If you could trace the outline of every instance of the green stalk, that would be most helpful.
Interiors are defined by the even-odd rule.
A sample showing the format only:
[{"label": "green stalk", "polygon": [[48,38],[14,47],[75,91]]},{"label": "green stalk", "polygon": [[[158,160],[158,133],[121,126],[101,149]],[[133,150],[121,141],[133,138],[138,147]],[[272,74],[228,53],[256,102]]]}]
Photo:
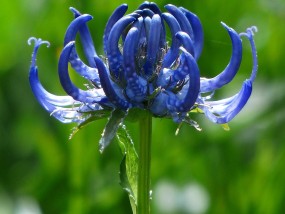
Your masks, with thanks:
[{"label": "green stalk", "polygon": [[151,157],[151,147],[152,125],[152,115],[148,112],[147,111],[143,117],[142,116],[139,123],[140,129],[139,155],[138,174],[138,191],[137,195],[138,199],[137,204],[137,214],[149,214],[150,212],[150,179]]},{"label": "green stalk", "polygon": [[85,213],[84,205],[83,186],[83,182],[82,159],[81,155],[82,155],[83,144],[77,141],[72,141],[74,142],[69,142],[69,159],[68,163],[69,167],[69,189],[70,189],[68,205],[68,213],[71,214]]}]

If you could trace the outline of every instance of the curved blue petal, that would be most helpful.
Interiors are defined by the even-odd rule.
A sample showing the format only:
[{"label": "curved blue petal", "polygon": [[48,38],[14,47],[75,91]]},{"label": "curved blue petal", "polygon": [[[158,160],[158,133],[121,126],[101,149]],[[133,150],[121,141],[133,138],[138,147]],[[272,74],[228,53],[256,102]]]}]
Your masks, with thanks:
[{"label": "curved blue petal", "polygon": [[[79,29],[80,36],[84,52],[88,62],[91,67],[96,67],[94,60],[94,56],[96,56],[97,55],[93,41],[89,30],[86,24],[84,22]],[[75,17],[75,19],[80,16],[81,16],[80,12],[75,9],[76,8],[70,7],[70,9],[73,13]]]},{"label": "curved blue petal", "polygon": [[69,8],[72,13],[74,14],[74,18],[76,18],[82,15],[78,10],[72,7]]},{"label": "curved blue petal", "polygon": [[253,27],[248,28],[246,33],[242,33],[239,35],[247,37],[250,43],[252,52],[252,56],[253,64],[252,71],[250,79],[253,82],[255,80],[258,68],[257,52],[256,49],[253,37],[254,33],[257,32],[257,27],[255,26],[251,26]]},{"label": "curved blue petal", "polygon": [[220,74],[213,78],[209,79],[205,78],[201,79],[201,90],[200,88],[201,93],[204,93],[213,91],[220,88],[231,81],[233,81],[232,80],[236,74],[240,66],[242,58],[242,43],[239,34],[234,30],[226,25],[227,24],[221,23],[225,27],[229,34],[231,39],[232,45],[232,55],[229,63],[225,69]]},{"label": "curved blue petal", "polygon": [[176,59],[178,57],[179,51],[179,47],[180,45],[175,36],[177,32],[179,32],[181,29],[179,24],[175,17],[169,13],[163,13],[162,16],[168,25],[172,35],[172,43],[170,48],[164,57],[163,61],[162,68],[170,67]]},{"label": "curved blue petal", "polygon": [[64,42],[64,46],[68,44],[70,42],[75,40],[77,33],[82,26],[84,26],[84,24],[92,19],[92,16],[87,14],[83,14],[85,15],[82,15],[73,20],[68,27],[66,32],[65,35]]},{"label": "curved blue petal", "polygon": [[178,40],[183,44],[183,46],[187,51],[188,52],[196,59],[195,56],[195,48],[192,40],[188,34],[182,31],[180,31],[175,35]]},{"label": "curved blue petal", "polygon": [[30,46],[33,40],[35,44],[34,49],[32,56],[32,60],[29,75],[30,82],[33,92],[38,95],[35,97],[41,97],[45,100],[53,105],[58,106],[66,106],[78,104],[72,97],[68,96],[60,96],[54,95],[45,90],[40,81],[38,77],[38,72],[36,63],[36,59],[39,47],[44,44],[46,44],[49,48],[49,42],[45,41],[40,40],[42,39],[37,39],[33,37],[32,37],[27,41]]},{"label": "curved blue petal", "polygon": [[61,53],[58,65],[58,69],[59,77],[62,87],[63,87],[67,94],[74,98],[76,100],[85,103],[100,103],[105,97],[98,96],[98,94],[96,93],[92,93],[92,91],[85,91],[78,88],[73,84],[69,76],[68,71],[68,64],[71,52],[74,47],[74,42],[69,42],[64,48]]},{"label": "curved blue petal", "polygon": [[[92,16],[85,14],[86,15],[81,15],[74,19],[69,26],[65,34],[64,42],[64,46],[68,44],[70,42],[75,40],[77,33],[77,32],[86,27],[87,29],[86,23],[92,19]],[[88,62],[92,68],[93,67],[96,68],[93,58],[96,54],[92,39],[90,35],[88,37],[88,32],[86,32],[86,28],[84,31],[85,33],[82,38],[84,52],[85,52]],[[73,12],[77,14],[78,11],[74,10],[72,10]],[[77,60],[72,58],[73,57],[72,54],[70,60]],[[89,46],[87,47],[84,46]]]},{"label": "curved blue petal", "polygon": [[139,36],[139,32],[137,28],[133,27],[134,28],[131,28],[127,35],[124,45],[123,54],[124,58],[124,62],[125,78],[127,82],[126,90],[126,94],[130,99],[136,102],[142,102],[145,98],[147,90],[147,81],[141,77],[137,75],[135,66],[136,54],[136,50],[138,42]]},{"label": "curved blue petal", "polygon": [[[28,41],[29,46],[33,40],[35,44],[34,50],[32,56],[32,61],[29,73],[29,80],[32,91],[34,95],[42,107],[60,121],[64,123],[80,122],[81,114],[76,111],[77,107],[76,106],[81,103],[75,101],[71,96],[60,96],[54,95],[46,91],[43,87],[38,77],[38,72],[36,64],[36,58],[39,47],[43,44],[49,45],[49,43],[40,39],[32,38],[31,37]],[[68,106],[71,108],[62,108]]]},{"label": "curved blue petal", "polygon": [[[31,67],[30,71],[29,76],[30,85],[34,95],[42,107],[47,111],[54,117],[63,123],[68,123],[75,122],[77,123],[81,122],[81,114],[77,111],[77,107],[72,107],[72,105],[76,105],[76,101],[73,100],[72,97],[66,96],[58,96],[48,93],[42,86],[38,78],[38,74],[37,69],[36,67]],[[65,106],[70,106],[69,108],[65,108]]]},{"label": "curved blue petal", "polygon": [[185,59],[188,65],[188,67],[185,72],[188,72],[189,76],[189,81],[187,86],[183,86],[188,88],[186,89],[188,90],[184,93],[169,97],[168,101],[167,102],[167,106],[170,112],[189,112],[195,103],[199,94],[200,86],[200,74],[198,66],[195,60],[192,55],[185,50],[182,49],[185,55]]},{"label": "curved blue petal", "polygon": [[152,76],[158,53],[160,50],[159,43],[160,45],[161,27],[161,20],[160,16],[156,14],[152,17],[151,22],[148,39],[147,47],[147,51],[146,62],[144,66],[145,74],[148,77]]},{"label": "curved blue petal", "polygon": [[230,121],[238,114],[245,105],[247,102],[251,94],[252,90],[252,83],[250,80],[246,80],[243,84],[242,88],[239,93],[229,98],[217,101],[214,101],[204,102],[202,108],[207,118],[211,120],[212,122],[220,124],[228,123]]},{"label": "curved blue petal", "polygon": [[176,33],[175,37],[183,47],[185,49],[184,53],[181,54],[179,58],[179,62],[180,62],[178,66],[175,70],[167,69],[166,68],[162,69],[158,75],[157,81],[157,85],[161,86],[163,88],[167,88],[172,89],[178,82],[183,80],[189,73],[189,64],[187,60],[185,58],[185,52],[187,52],[192,55],[191,52],[193,52],[193,45],[192,41],[190,37],[187,33],[181,31],[177,33]]},{"label": "curved blue petal", "polygon": [[100,58],[96,57],[95,56],[95,61],[98,68],[99,75],[101,84],[104,91],[110,102],[114,104],[115,106],[124,110],[126,110],[131,107],[131,104],[129,103],[118,95],[116,91],[118,91],[118,89],[115,89],[113,85],[112,85],[108,75],[108,72],[106,67]]},{"label": "curved blue petal", "polygon": [[246,33],[241,33],[240,36],[245,36],[249,39],[252,51],[253,65],[252,72],[250,78],[244,82],[242,88],[239,93],[229,98],[217,101],[210,101],[202,102],[201,108],[202,108],[205,114],[212,122],[220,124],[228,123],[230,121],[238,114],[245,105],[250,97],[252,92],[252,83],[255,79],[258,67],[257,56],[256,50],[253,38],[254,32],[258,30],[255,26],[250,28],[248,28]]},{"label": "curved blue petal", "polygon": [[188,20],[184,14],[180,9],[173,5],[169,4],[164,7],[170,12],[168,13],[170,13],[176,18],[179,23],[182,30],[183,31],[187,33],[191,38],[192,39],[194,38],[193,33],[192,27],[191,26]]},{"label": "curved blue petal", "polygon": [[116,77],[116,78],[120,78],[123,73],[122,62],[122,55],[119,49],[118,44],[120,37],[127,26],[136,20],[137,19],[129,15],[122,18],[118,21],[116,23],[111,29],[107,44],[107,55],[109,63],[110,73]]},{"label": "curved blue petal", "polygon": [[144,17],[144,24],[145,34],[146,40],[145,42],[146,44],[149,39],[150,33],[149,34],[150,30],[151,22],[152,19],[150,17],[146,17],[145,19]]},{"label": "curved blue petal", "polygon": [[146,1],[140,5],[139,8],[139,9],[143,10],[144,9],[149,9],[155,13],[156,14],[162,15],[161,14],[161,12],[159,8],[155,3]]},{"label": "curved blue petal", "polygon": [[105,28],[103,37],[104,51],[107,56],[107,46],[110,33],[111,30],[114,25],[117,21],[123,17],[126,12],[128,8],[128,6],[127,4],[123,4],[118,7],[117,7],[110,17],[107,23]]},{"label": "curved blue petal", "polygon": [[[157,4],[153,2],[148,2],[146,1],[140,5],[139,9],[149,9],[155,13],[153,14],[157,14],[161,17],[162,16],[162,12],[161,11],[157,5]],[[165,45],[166,37],[165,39],[166,35],[166,32],[165,27],[163,21],[161,24],[162,28],[162,32],[160,40],[160,46],[164,46]]]},{"label": "curved blue petal", "polygon": [[155,13],[151,10],[147,8],[146,8],[142,10],[142,15],[145,19],[145,17],[149,17],[152,18],[154,14],[155,16]]},{"label": "curved blue petal", "polygon": [[[74,47],[70,55],[69,61],[73,69],[79,74],[86,79],[92,82],[95,86],[95,87],[100,88],[100,81],[98,72],[97,68],[87,66],[78,56]],[[93,60],[94,62],[94,59]]]},{"label": "curved blue petal", "polygon": [[204,35],[202,25],[198,17],[197,16],[186,9],[182,7],[179,8],[182,10],[189,22],[193,31],[193,39],[192,37],[194,44],[195,54],[193,55],[196,60],[200,57],[203,47],[204,39]]},{"label": "curved blue petal", "polygon": [[134,23],[133,27],[137,28],[139,33],[139,40],[137,42],[139,43],[136,45],[136,49],[135,52],[136,54],[138,50],[145,41],[145,36],[144,25],[143,27],[144,23],[144,19],[141,17],[139,17]]}]

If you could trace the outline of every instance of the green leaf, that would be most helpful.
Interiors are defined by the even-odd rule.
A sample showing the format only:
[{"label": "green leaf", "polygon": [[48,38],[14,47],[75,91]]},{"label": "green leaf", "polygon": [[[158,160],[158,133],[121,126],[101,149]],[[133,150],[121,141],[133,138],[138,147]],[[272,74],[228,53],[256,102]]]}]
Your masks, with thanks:
[{"label": "green leaf", "polygon": [[97,120],[105,118],[109,116],[111,111],[109,110],[96,110],[98,111],[94,111],[86,112],[84,117],[87,119],[82,122],[83,123],[78,124],[78,126],[73,128],[72,132],[69,137],[69,140],[81,129],[92,122],[96,121]]},{"label": "green leaf", "polygon": [[120,125],[123,121],[127,113],[119,109],[115,109],[112,113],[103,131],[102,136],[99,142],[99,151],[102,153],[107,146],[108,146],[115,136],[118,129]]},{"label": "green leaf", "polygon": [[136,213],[137,197],[137,192],[138,170],[138,156],[135,149],[133,142],[127,131],[125,126],[123,125],[121,126],[120,126],[117,132],[116,138],[123,155],[123,159],[120,165],[120,184],[124,190],[128,193],[132,209],[134,214]]}]

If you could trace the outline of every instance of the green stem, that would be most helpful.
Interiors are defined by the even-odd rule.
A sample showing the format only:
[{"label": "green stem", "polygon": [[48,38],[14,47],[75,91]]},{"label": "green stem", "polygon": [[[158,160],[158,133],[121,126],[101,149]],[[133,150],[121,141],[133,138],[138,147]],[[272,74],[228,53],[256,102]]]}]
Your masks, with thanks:
[{"label": "green stem", "polygon": [[150,212],[150,179],[151,157],[151,147],[152,125],[152,115],[148,112],[146,112],[145,116],[140,119],[140,137],[139,148],[138,181],[138,189],[137,214],[149,214]]},{"label": "green stem", "polygon": [[69,142],[69,159],[70,157],[68,164],[70,168],[69,169],[69,187],[70,191],[69,196],[68,213],[71,214],[85,213],[84,206],[83,207],[84,202],[83,191],[83,180],[82,163],[82,159],[81,155],[82,155],[83,144],[78,141],[71,141],[73,142]]}]

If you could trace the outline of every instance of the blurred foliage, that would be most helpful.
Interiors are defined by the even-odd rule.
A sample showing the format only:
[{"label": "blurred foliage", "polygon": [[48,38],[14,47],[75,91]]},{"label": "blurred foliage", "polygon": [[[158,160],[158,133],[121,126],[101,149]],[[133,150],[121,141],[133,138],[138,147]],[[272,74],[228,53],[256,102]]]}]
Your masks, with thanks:
[{"label": "blurred foliage", "polygon": [[[121,3],[128,3],[131,12],[142,2],[127,0],[106,1],[92,0],[77,1],[67,0],[15,0],[1,2],[0,13],[0,170],[0,213],[32,213],[66,213],[70,214],[87,213],[131,213],[127,194],[121,190],[119,183],[119,165],[122,158],[119,147],[115,144],[110,145],[102,155],[98,150],[98,142],[106,120],[97,121],[83,129],[68,141],[73,125],[64,125],[49,116],[39,105],[31,93],[28,82],[28,72],[32,47],[27,45],[27,40],[31,35],[51,42],[51,48],[41,48],[38,61],[40,76],[45,86],[53,93],[63,94],[57,75],[57,62],[66,28],[72,19],[72,15],[67,8],[73,6],[82,12],[91,14],[95,17],[89,24],[98,53],[102,53],[102,36],[105,24],[112,11]],[[194,116],[204,131],[198,132],[192,127],[183,125],[178,136],[174,136],[177,126],[170,120],[155,119],[153,127],[152,180],[153,191],[163,181],[168,181],[180,189],[191,183],[196,183],[203,187],[209,198],[206,210],[199,212],[215,214],[245,213],[279,214],[285,210],[285,172],[284,168],[285,156],[285,98],[284,74],[285,60],[285,2],[281,0],[235,0],[231,1],[221,0],[214,1],[208,0],[163,0],[158,2],[161,8],[168,3],[184,6],[199,16],[204,27],[205,35],[205,45],[199,64],[203,76],[213,76],[225,67],[230,57],[231,45],[227,34],[220,24],[221,20],[240,32],[252,25],[256,25],[260,31],[255,35],[258,52],[259,62],[259,71],[252,98],[242,113],[230,123],[231,131],[224,131],[220,126],[209,123],[201,114]],[[244,60],[236,80],[216,96],[225,96],[236,93],[243,80],[249,76],[251,63],[249,45],[245,42]],[[136,144],[138,136],[136,123],[128,121],[127,126]],[[152,208],[154,213],[163,214],[154,197]],[[179,209],[171,213],[191,213],[190,211]]]}]

